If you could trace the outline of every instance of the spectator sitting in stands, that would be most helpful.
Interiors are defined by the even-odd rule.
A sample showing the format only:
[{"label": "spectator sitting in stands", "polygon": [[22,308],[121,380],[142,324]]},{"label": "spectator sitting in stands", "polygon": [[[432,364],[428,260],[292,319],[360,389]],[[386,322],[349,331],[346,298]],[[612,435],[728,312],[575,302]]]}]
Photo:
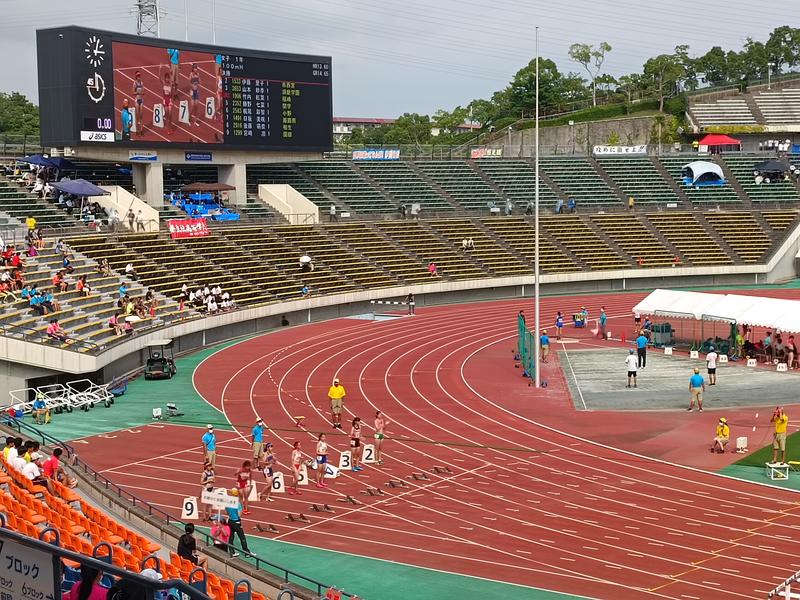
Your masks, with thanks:
[{"label": "spectator sitting in stands", "polygon": [[115,312],[113,316],[109,318],[108,325],[109,329],[113,330],[117,336],[123,335],[123,325],[119,318],[119,313]]},{"label": "spectator sitting in stands", "polygon": [[311,272],[314,270],[314,266],[312,260],[310,256],[304,254],[300,257],[299,262],[300,272]]},{"label": "spectator sitting in stands", "polygon": [[133,323],[130,321],[126,320],[123,325],[123,330],[125,335],[131,336],[135,333],[134,330]]},{"label": "spectator sitting in stands", "polygon": [[33,292],[30,284],[25,284],[20,292],[20,297],[25,300],[29,300]]},{"label": "spectator sitting in stands", "polygon": [[781,333],[776,333],[774,345],[774,358],[781,360],[784,356],[785,349],[785,345],[783,341]]},{"label": "spectator sitting in stands", "polygon": [[218,284],[211,290],[212,294],[218,297],[222,295],[222,288]]},{"label": "spectator sitting in stands", "polygon": [[50,292],[45,292],[40,295],[43,297],[42,304],[51,312],[61,311],[60,303],[56,300],[54,295]]},{"label": "spectator sitting in stands", "polygon": [[533,203],[529,202],[528,203],[525,210],[525,215],[529,215],[527,216],[533,215],[534,205]]},{"label": "spectator sitting in stands", "polygon": [[14,254],[14,245],[7,245],[0,256],[4,265],[8,265],[10,261]]},{"label": "spectator sitting in stands", "polygon": [[45,240],[43,231],[41,227],[37,227],[35,231],[34,242],[38,250],[44,249],[45,245]]},{"label": "spectator sitting in stands", "polygon": [[42,466],[42,469],[45,475],[50,478],[61,482],[71,488],[77,487],[77,480],[68,476],[67,472],[61,464],[60,458],[63,453],[63,448],[55,448],[50,458],[45,461]]},{"label": "spectator sitting in stands", "polygon": [[118,289],[118,291],[120,298],[122,298],[126,297],[128,293],[128,289],[126,286],[125,282],[122,282]]},{"label": "spectator sitting in stands", "polygon": [[9,281],[0,281],[0,297],[4,300],[10,300],[15,303],[18,299],[11,289],[11,285]]},{"label": "spectator sitting in stands", "polygon": [[[555,210],[555,214],[562,214],[563,210],[563,203],[564,205],[563,199],[559,198],[558,198],[556,203]],[[532,214],[532,209],[530,214]]]},{"label": "spectator sitting in stands", "polygon": [[224,310],[230,310],[236,308],[236,304],[230,294],[226,290],[221,296],[221,308]]},{"label": "spectator sitting in stands", "polygon": [[466,251],[468,248],[468,242],[466,238],[463,238],[461,243],[462,249],[462,251]]},{"label": "spectator sitting in stands", "polygon": [[41,469],[42,461],[42,457],[40,453],[33,451],[30,456],[31,460],[25,464],[21,470],[22,474],[30,480],[33,485],[45,486],[50,494],[54,494],[55,491],[50,480],[42,475]]},{"label": "spectator sitting in stands", "polygon": [[125,276],[134,281],[138,281],[138,277],[133,264],[129,262],[125,267]]},{"label": "spectator sitting in stands", "polygon": [[89,296],[91,293],[91,287],[87,284],[87,275],[81,275],[78,280],[76,286],[76,290],[80,293],[85,296]]},{"label": "spectator sitting in stands", "polygon": [[11,268],[23,270],[27,266],[24,260],[21,258],[20,253],[15,251],[8,262],[8,266],[13,267]]},{"label": "spectator sitting in stands", "polygon": [[58,271],[54,276],[52,280],[52,285],[60,291],[58,292],[66,292],[68,289],[68,284],[65,279],[63,271]]},{"label": "spectator sitting in stands", "polygon": [[69,258],[66,254],[62,260],[62,269],[68,274],[72,274],[74,271],[74,267],[73,267]]},{"label": "spectator sitting in stands", "polygon": [[17,269],[12,272],[12,289],[16,290],[20,290],[25,284],[23,275],[21,270]]},{"label": "spectator sitting in stands", "polygon": [[126,318],[126,322],[129,318],[132,319],[139,320],[135,313],[135,303],[130,297],[126,296],[125,301],[124,307]]},{"label": "spectator sitting in stands", "polygon": [[216,296],[210,295],[207,300],[207,312],[210,314],[214,314],[219,311],[219,307],[216,301]]},{"label": "spectator sitting in stands", "polygon": [[301,289],[301,295],[302,297],[306,297],[310,294],[310,290],[308,286],[304,283]]},{"label": "spectator sitting in stands", "polygon": [[59,325],[58,319],[53,318],[50,322],[50,325],[48,326],[46,331],[47,335],[51,338],[59,341],[63,343],[71,343],[72,341],[68,336],[66,331]]},{"label": "spectator sitting in stands", "polygon": [[40,254],[34,242],[29,241],[26,248],[25,252],[26,256],[30,258],[36,257]]},{"label": "spectator sitting in stands", "polygon": [[467,240],[467,246],[470,250],[474,249],[474,241],[472,237],[469,237]]},{"label": "spectator sitting in stands", "polygon": [[147,315],[147,310],[143,301],[144,300],[140,297],[135,300],[134,305],[134,311],[136,315],[140,319],[145,319]]},{"label": "spectator sitting in stands", "polygon": [[111,276],[111,269],[107,259],[105,258],[101,258],[98,263],[97,267],[97,271],[102,275],[107,277]]},{"label": "spectator sitting in stands", "polygon": [[428,265],[428,270],[431,277],[437,277],[438,275],[438,270],[437,266],[434,262],[430,261]]},{"label": "spectator sitting in stands", "polygon": [[204,301],[211,293],[211,291],[207,284],[204,284],[203,291],[202,289],[202,294]]}]

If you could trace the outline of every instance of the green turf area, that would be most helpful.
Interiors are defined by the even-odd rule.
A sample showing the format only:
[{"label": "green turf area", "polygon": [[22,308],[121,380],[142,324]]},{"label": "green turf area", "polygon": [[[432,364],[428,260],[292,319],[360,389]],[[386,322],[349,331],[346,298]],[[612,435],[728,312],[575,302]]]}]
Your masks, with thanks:
[{"label": "green turf area", "polygon": [[176,360],[178,371],[176,376],[169,380],[146,381],[142,376],[129,383],[127,394],[116,399],[112,408],[97,406],[87,413],[76,411],[54,415],[52,422],[41,429],[62,442],[144,425],[152,422],[152,409],[158,407],[165,409],[167,402],[175,402],[183,416],[170,419],[171,423],[202,425],[209,422],[221,429],[232,429],[224,415],[202,399],[195,391],[192,381],[194,371],[198,364],[213,353],[233,344],[229,343],[205,349],[199,352]]},{"label": "green turf area", "polygon": [[[733,464],[720,470],[721,474],[746,480],[791,489],[800,490],[800,473],[790,472],[789,480],[772,480],[766,475],[765,463],[772,461],[772,444],[770,443]],[[786,461],[800,461],[800,431],[787,436],[787,448]]]},{"label": "green turf area", "polygon": [[[487,600],[567,600],[581,597],[557,593],[545,590],[417,567],[391,562],[256,537],[248,536],[249,548],[260,557],[278,565],[282,565],[309,578],[327,585],[332,585],[361,597],[385,600],[408,600],[411,581],[417,596],[439,600],[462,600],[467,595]],[[296,583],[309,587],[308,583],[297,579]]]},{"label": "green turf area", "polygon": [[[770,443],[735,463],[736,465],[745,466],[751,466],[763,468],[766,463],[772,461],[772,444]],[[786,461],[800,461],[800,431],[787,436],[786,447],[787,450],[786,455]]]}]

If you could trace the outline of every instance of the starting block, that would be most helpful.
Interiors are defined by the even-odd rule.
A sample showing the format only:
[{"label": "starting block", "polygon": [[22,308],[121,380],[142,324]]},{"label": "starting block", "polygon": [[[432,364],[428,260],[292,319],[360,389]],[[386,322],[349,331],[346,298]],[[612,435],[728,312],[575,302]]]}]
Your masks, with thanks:
[{"label": "starting block", "polygon": [[789,469],[790,467],[788,463],[766,463],[766,473],[770,480],[789,480]]},{"label": "starting block", "polygon": [[405,482],[401,481],[394,480],[390,480],[386,485],[393,488],[400,487],[406,487],[406,486]]},{"label": "starting block", "polygon": [[363,491],[360,493],[365,494],[371,496],[381,496],[386,495],[381,489],[375,488],[369,488]]},{"label": "starting block", "polygon": [[258,531],[260,532],[273,533],[279,533],[278,529],[273,525],[268,523],[268,527],[266,529],[259,524],[256,524],[254,528]]},{"label": "starting block", "polygon": [[748,439],[746,436],[736,437],[736,453],[746,453],[748,450]]},{"label": "starting block", "polygon": [[354,505],[358,505],[362,504],[362,503],[356,500],[356,499],[349,495],[348,494],[345,498],[341,498],[337,499],[337,501]]},{"label": "starting block", "polygon": [[302,513],[298,514],[300,515],[295,516],[291,513],[287,513],[287,519],[291,522],[301,522],[310,523],[310,520]]},{"label": "starting block", "polygon": [[452,472],[449,467],[445,466],[446,467],[441,467],[435,466],[432,468],[432,472],[436,474],[441,474],[443,473],[448,474],[452,474]]},{"label": "starting block", "polygon": [[334,512],[332,508],[328,505],[327,504],[323,504],[322,508],[316,504],[312,504],[311,509],[315,512],[328,512],[332,513]]},{"label": "starting block", "polygon": [[424,473],[412,473],[411,477],[416,481],[425,480],[429,480],[429,477]]}]

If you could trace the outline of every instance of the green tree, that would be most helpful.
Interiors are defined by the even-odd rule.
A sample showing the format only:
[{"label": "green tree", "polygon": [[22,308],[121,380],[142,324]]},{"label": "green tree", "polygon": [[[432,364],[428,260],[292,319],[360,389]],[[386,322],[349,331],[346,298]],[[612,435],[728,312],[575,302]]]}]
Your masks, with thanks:
[{"label": "green tree", "polygon": [[39,108],[29,101],[23,94],[16,92],[9,93],[0,93],[0,133],[5,133],[21,135],[39,135]]},{"label": "green tree", "polygon": [[774,73],[779,74],[784,66],[792,68],[800,64],[800,29],[786,26],[782,26],[773,30],[765,45],[765,50],[770,62],[774,63]]},{"label": "green tree", "polygon": [[440,109],[433,115],[432,120],[434,126],[440,129],[440,135],[445,134],[455,134],[457,128],[469,120],[469,109],[458,106],[450,112]]},{"label": "green tree", "polygon": [[394,124],[389,127],[384,138],[385,143],[392,144],[408,144],[421,145],[429,143],[431,136],[431,121],[429,116],[415,113],[405,113],[398,118]]},{"label": "green tree", "polygon": [[644,66],[644,75],[652,81],[653,88],[659,98],[659,110],[663,112],[665,98],[674,90],[677,83],[684,75],[685,71],[678,57],[674,54],[663,54],[652,58],[647,61]]},{"label": "green tree", "polygon": [[618,80],[618,91],[620,91],[626,95],[628,104],[631,104],[635,93],[643,91],[645,85],[642,76],[637,73],[622,75]]},{"label": "green tree", "polygon": [[[544,58],[539,59],[539,101],[541,107],[564,107],[565,100],[573,100],[577,94],[585,94],[585,87],[581,78],[576,75],[571,74],[566,77],[560,73],[554,61]],[[507,95],[504,99],[508,104],[509,110],[507,116],[519,115],[524,111],[531,112],[535,107],[536,78],[535,59],[516,73],[510,85],[505,91]],[[579,82],[580,90],[574,85]]]},{"label": "green tree", "polygon": [[571,59],[581,64],[589,75],[593,106],[596,106],[596,102],[597,80],[604,62],[606,54],[610,52],[613,48],[606,42],[601,42],[597,48],[591,45],[582,43],[575,43],[570,46],[568,53]]},{"label": "green tree", "polygon": [[725,51],[719,46],[714,46],[704,55],[696,59],[696,69],[698,73],[703,73],[706,82],[716,85],[722,84],[735,78],[730,69],[729,58]]}]

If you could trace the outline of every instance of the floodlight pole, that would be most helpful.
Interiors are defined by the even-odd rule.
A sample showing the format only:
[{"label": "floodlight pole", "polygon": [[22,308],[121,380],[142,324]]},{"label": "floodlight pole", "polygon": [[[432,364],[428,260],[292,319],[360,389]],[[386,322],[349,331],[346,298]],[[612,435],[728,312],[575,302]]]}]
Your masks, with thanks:
[{"label": "floodlight pole", "polygon": [[211,17],[212,39],[212,44],[216,44],[216,36],[215,13],[215,0],[211,0]]},{"label": "floodlight pole", "polygon": [[189,37],[189,0],[184,0],[185,18],[185,41],[189,42],[188,41]]},{"label": "floodlight pole", "polygon": [[539,237],[540,233],[539,206],[540,183],[539,162],[539,26],[535,27],[536,35],[536,46],[535,69],[536,73],[535,90],[535,141],[535,208],[534,212],[535,228],[535,250],[534,265],[535,287],[534,300],[535,304],[534,309],[534,378],[535,388],[540,388],[541,382],[540,369],[540,274]]}]

